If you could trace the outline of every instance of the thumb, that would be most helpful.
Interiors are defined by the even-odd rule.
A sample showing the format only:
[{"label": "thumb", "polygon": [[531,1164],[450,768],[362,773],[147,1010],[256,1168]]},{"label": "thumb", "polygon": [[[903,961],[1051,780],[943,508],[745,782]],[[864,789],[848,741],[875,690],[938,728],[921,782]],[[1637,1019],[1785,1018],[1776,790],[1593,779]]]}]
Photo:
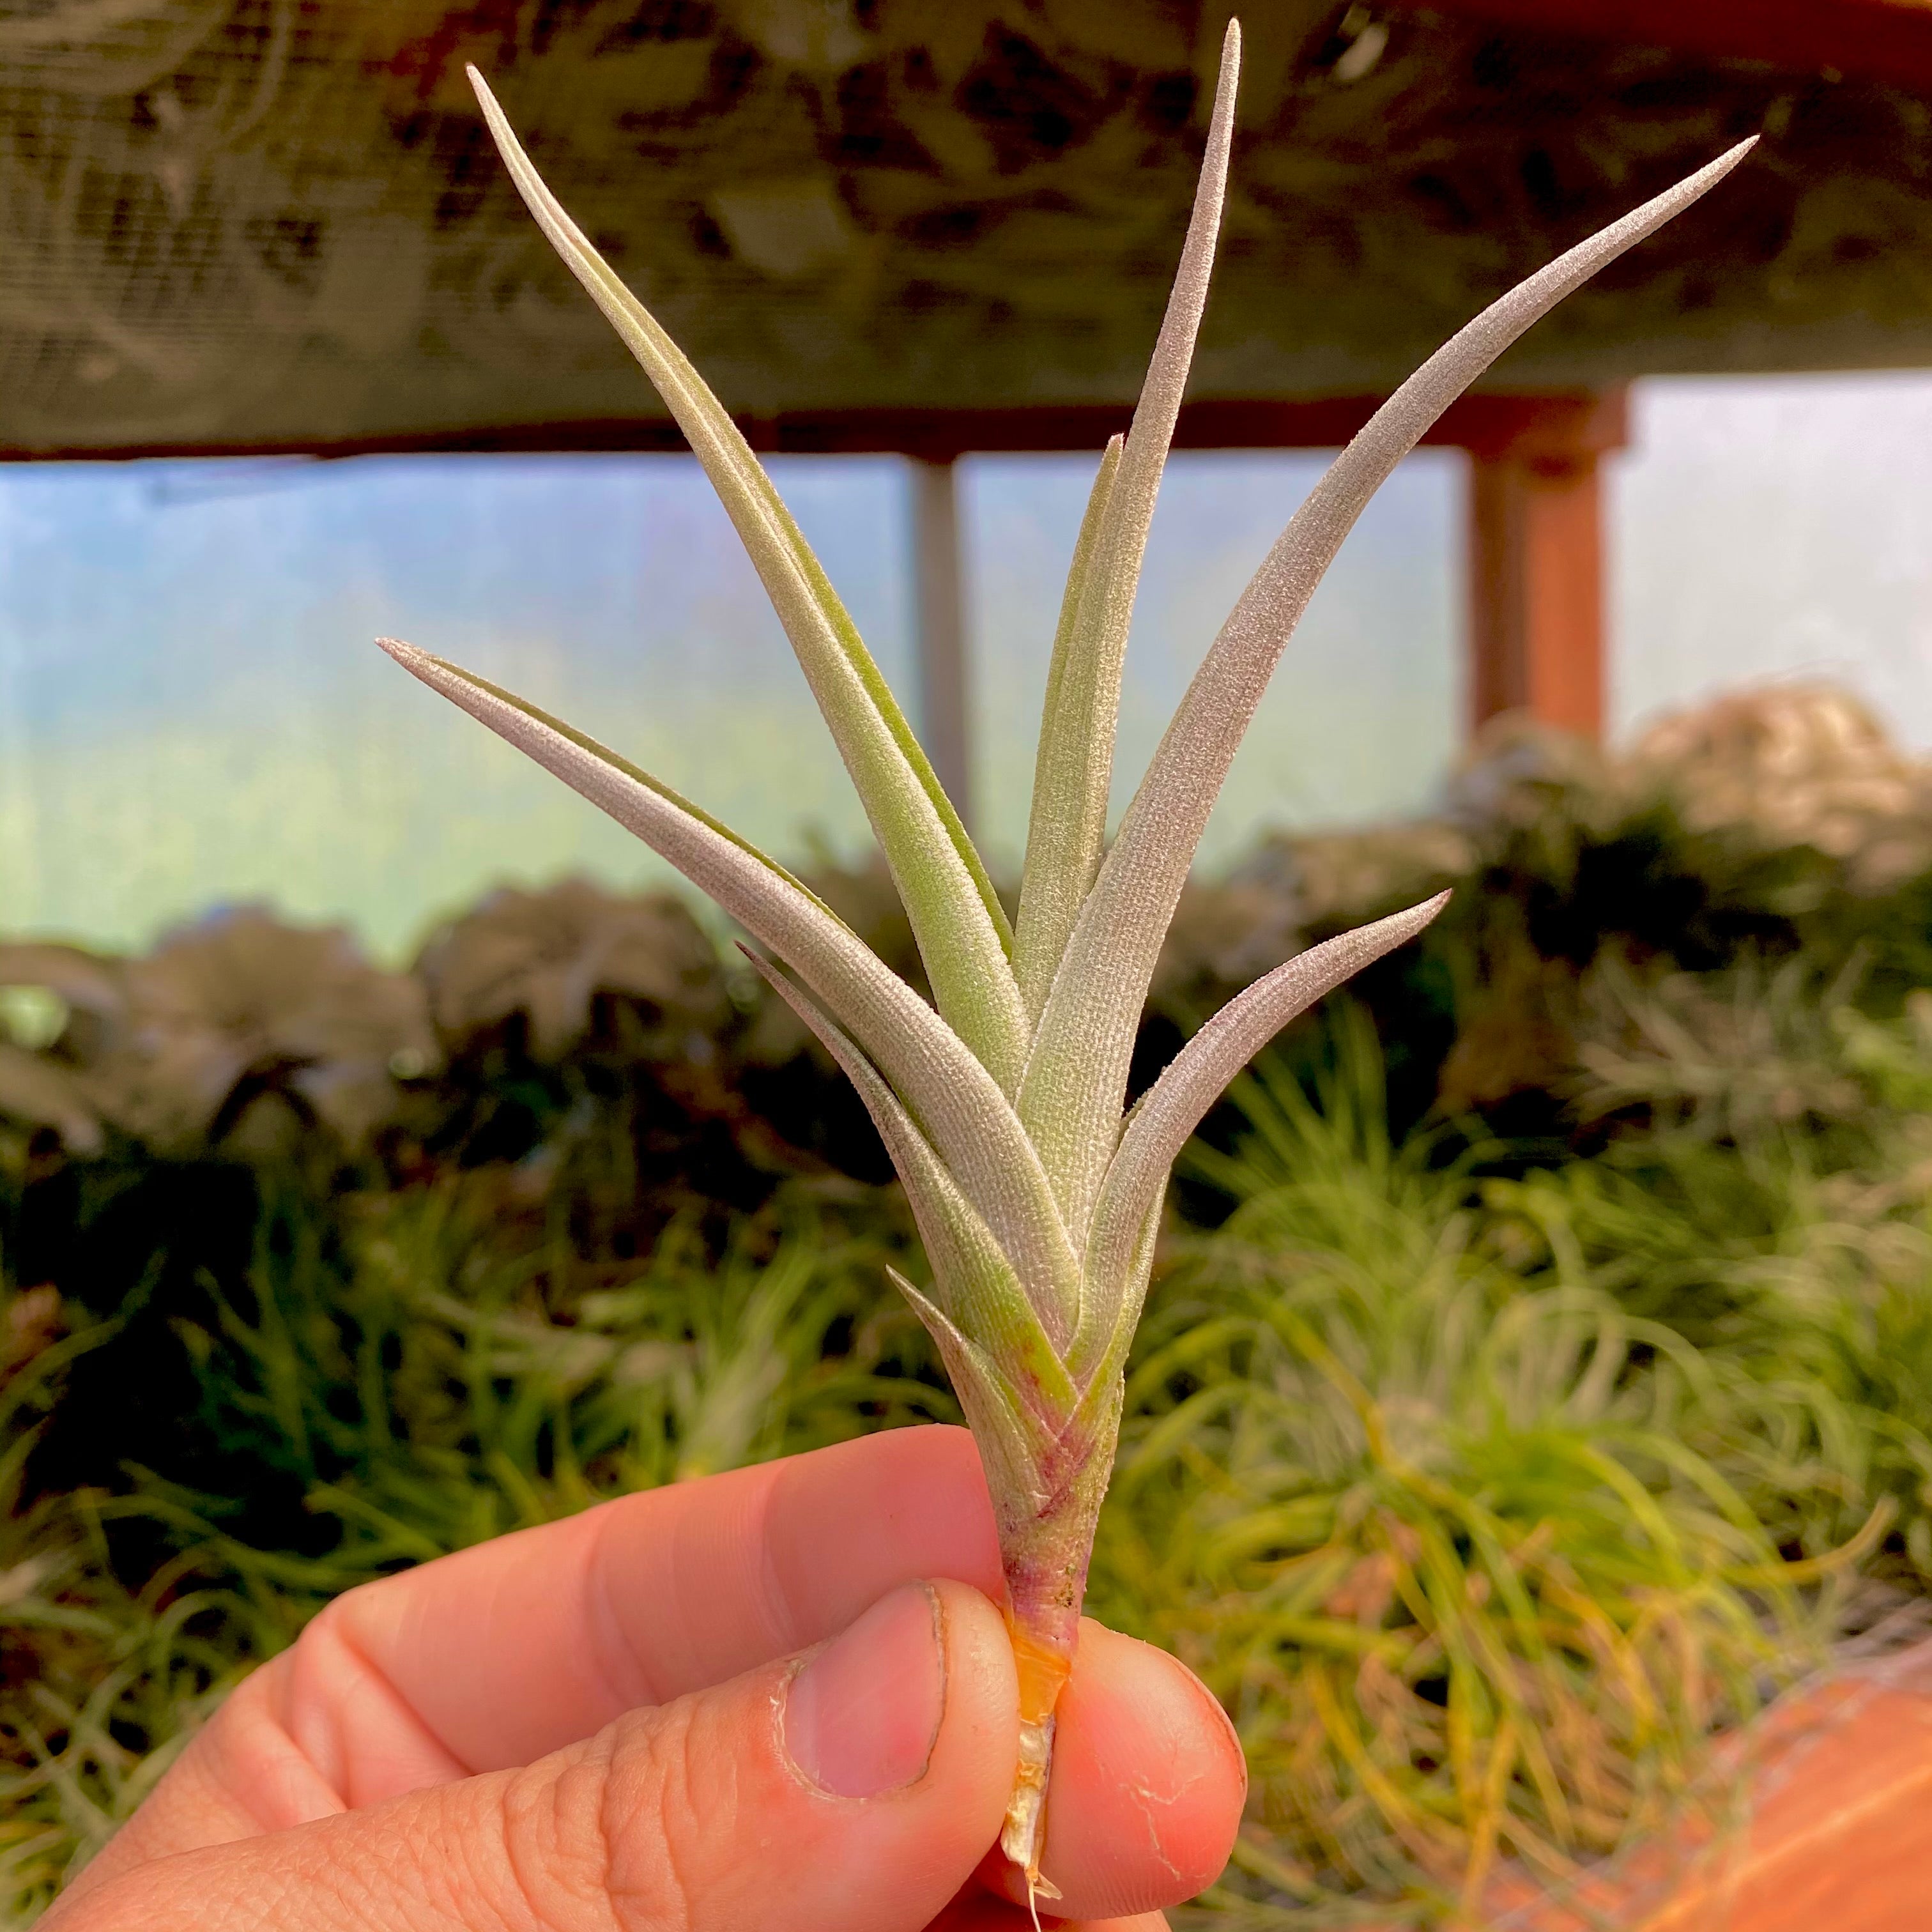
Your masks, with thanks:
[{"label": "thumb", "polygon": [[388,1932],[735,1932],[782,1923],[796,1932],[922,1932],[968,1879],[998,1832],[1016,1756],[1016,1691],[1011,1654],[998,1612],[970,1588],[943,1583],[904,1586],[880,1601],[829,1646],[618,1721],[592,1738],[518,1770],[475,1777],[284,1832],[155,1861],[82,1894],[48,1922],[63,1932],[100,1932],[140,1924],[148,1932],[346,1932],[379,1924]]}]

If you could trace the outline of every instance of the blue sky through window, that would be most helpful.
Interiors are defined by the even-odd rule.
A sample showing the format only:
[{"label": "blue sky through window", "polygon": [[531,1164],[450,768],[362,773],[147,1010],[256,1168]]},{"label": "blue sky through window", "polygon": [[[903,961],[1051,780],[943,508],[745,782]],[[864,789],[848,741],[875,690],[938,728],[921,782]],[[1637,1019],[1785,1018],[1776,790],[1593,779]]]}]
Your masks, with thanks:
[{"label": "blue sky through window", "polygon": [[[497,881],[584,871],[622,884],[664,876],[629,837],[398,671],[370,642],[392,633],[466,663],[593,732],[787,857],[860,849],[866,828],[796,666],[727,521],[689,458],[368,458],[339,464],[68,466],[0,472],[0,850],[8,926],[130,945],[214,903],[266,899],[296,916],[349,918],[383,952],[404,950],[429,918]],[[1455,461],[1431,456],[1409,467],[1382,497],[1304,633],[1299,674],[1271,694],[1216,830],[1224,853],[1267,820],[1354,816],[1418,805],[1452,744]],[[1090,459],[974,460],[963,488],[985,831],[994,852],[1016,863],[1058,588],[1093,469]],[[1132,650],[1120,757],[1122,801],[1214,626],[1321,466],[1298,455],[1178,458],[1156,524]],[[913,703],[906,477],[892,459],[779,460],[774,472],[894,686]]]},{"label": "blue sky through window", "polygon": [[[635,842],[394,668],[370,643],[388,632],[482,670],[603,737],[788,858],[860,848],[863,820],[758,585],[694,464],[686,458],[363,459],[340,464],[13,466],[0,471],[0,927],[132,946],[217,904],[267,901],[294,916],[349,920],[383,953],[404,954],[431,919],[495,884],[584,872],[621,885],[667,876]],[[1612,706],[1618,729],[1726,686],[1770,676],[1832,676],[1859,688],[1909,744],[1932,741],[1932,380],[1913,373],[1641,385],[1634,448],[1612,466]],[[1236,856],[1264,826],[1364,820],[1426,808],[1460,740],[1462,588],[1460,460],[1428,452],[1403,466],[1353,536],[1276,676],[1209,834],[1208,863]],[[962,473],[982,831],[998,864],[1017,865],[1048,639],[1091,459],[975,458]],[[1322,464],[1316,454],[1185,454],[1173,460],[1157,517],[1130,654],[1115,802],[1124,802],[1213,630]],[[906,477],[892,459],[781,459],[773,471],[894,686],[913,703]]]}]

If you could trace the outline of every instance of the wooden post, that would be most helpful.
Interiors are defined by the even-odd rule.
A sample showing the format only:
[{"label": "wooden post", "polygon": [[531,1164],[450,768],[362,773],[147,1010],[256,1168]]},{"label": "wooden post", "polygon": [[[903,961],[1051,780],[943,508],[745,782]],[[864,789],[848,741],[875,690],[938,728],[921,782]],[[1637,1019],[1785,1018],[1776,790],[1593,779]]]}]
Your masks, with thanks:
[{"label": "wooden post", "polygon": [[938,460],[910,458],[919,698],[917,728],[938,778],[970,831],[973,824],[968,679],[955,464],[950,458]]},{"label": "wooden post", "polygon": [[1600,492],[1597,459],[1593,454],[1566,463],[1472,457],[1470,479],[1471,709],[1474,724],[1504,712],[1526,710],[1540,722],[1592,736],[1600,735],[1603,721],[1602,569]]},{"label": "wooden post", "polygon": [[1625,440],[1624,398],[1619,392],[1598,398],[1570,399],[1526,422],[1504,442],[1470,448],[1468,705],[1474,725],[1504,712],[1522,710],[1543,723],[1593,737],[1600,735],[1605,714],[1604,569],[1600,456]]}]

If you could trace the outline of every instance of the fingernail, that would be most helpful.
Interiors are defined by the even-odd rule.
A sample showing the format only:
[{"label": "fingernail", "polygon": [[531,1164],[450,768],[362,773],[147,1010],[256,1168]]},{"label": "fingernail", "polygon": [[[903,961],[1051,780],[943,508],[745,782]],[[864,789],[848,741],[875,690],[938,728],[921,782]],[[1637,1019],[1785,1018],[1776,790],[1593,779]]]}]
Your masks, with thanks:
[{"label": "fingernail", "polygon": [[858,1798],[877,1796],[914,1783],[927,1768],[944,1713],[946,1684],[944,1652],[939,1602],[928,1586],[904,1586],[883,1599],[800,1670],[788,1688],[782,1724],[786,1750],[800,1772],[819,1789],[836,1796]]}]

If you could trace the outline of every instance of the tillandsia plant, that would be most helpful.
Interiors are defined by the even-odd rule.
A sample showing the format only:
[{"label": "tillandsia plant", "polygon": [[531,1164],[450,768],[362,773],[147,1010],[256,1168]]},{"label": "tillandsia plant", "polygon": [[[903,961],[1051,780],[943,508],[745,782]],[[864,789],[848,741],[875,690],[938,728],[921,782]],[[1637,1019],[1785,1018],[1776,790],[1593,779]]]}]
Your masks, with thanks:
[{"label": "tillandsia plant", "polygon": [[1070,1670],[1093,1535],[1114,1454],[1126,1359],[1144,1294],[1170,1165],[1224,1086],[1280,1028],[1358,969],[1424,928],[1447,895],[1314,947],[1269,973],[1215,1014],[1124,1114],[1130,1052],[1160,946],[1215,800],[1276,663],[1324,570],[1375,490],[1456,395],[1556,301],[1702,194],[1742,158],[1747,142],[1550,265],[1470,322],[1380,408],[1293,517],[1206,654],[1109,846],[1105,834],[1124,658],[1143,551],[1204,304],[1228,170],[1240,40],[1230,26],[1180,265],[1130,428],[1102,458],[1077,542],[1051,655],[1018,915],[1011,925],[977,851],[834,590],[744,439],[689,362],[593,248],[539,178],[482,77],[470,76],[501,154],[536,220],[643,366],[717,489],[771,597],[859,794],[910,917],[934,993],[928,1005],[785,868],[621,756],[482,679],[404,644],[383,641],[397,660],[630,829],[711,896],[770,951],[758,968],[814,1031],[862,1095],[909,1195],[932,1273],[931,1293],[894,1277],[933,1336],[980,1447],[998,1525],[1022,1704],[1016,1782],[1000,1842],[1036,1899],[1057,1896],[1040,1871],[1056,1703]]}]

